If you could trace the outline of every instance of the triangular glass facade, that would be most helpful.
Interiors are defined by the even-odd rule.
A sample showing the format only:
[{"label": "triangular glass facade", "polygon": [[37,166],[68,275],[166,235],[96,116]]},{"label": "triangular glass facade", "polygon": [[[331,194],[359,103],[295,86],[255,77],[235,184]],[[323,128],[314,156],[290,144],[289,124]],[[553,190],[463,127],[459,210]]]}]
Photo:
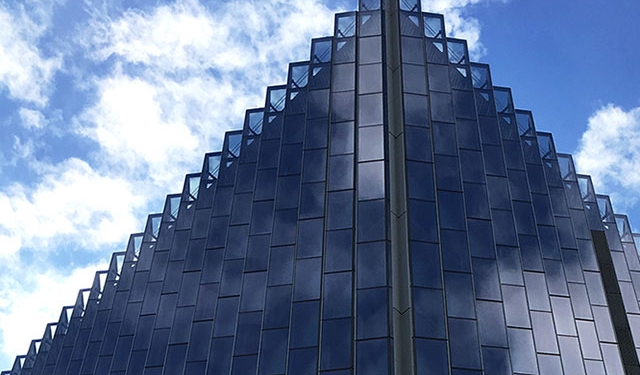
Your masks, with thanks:
[{"label": "triangular glass facade", "polygon": [[640,284],[639,235],[632,234],[626,217],[613,213],[608,196],[596,195],[589,177],[577,174],[571,156],[556,152],[551,134],[535,130],[532,113],[514,108],[509,88],[493,86],[488,65],[470,62],[465,40],[447,38],[442,15],[423,13],[417,0],[360,0],[360,12],[336,14],[334,36],[312,40],[309,61],[290,63],[287,85],[268,87],[264,108],[246,110],[244,129],[226,133],[222,151],[205,155],[202,172],[186,175],[183,193],[167,196],[164,212],[150,215],[144,232],[131,235],[126,251],[114,253],[108,270],[97,272],[91,288],[80,291],[75,305],[64,307],[57,323],[47,325],[43,338],[35,341],[4,375],[77,374],[301,375],[526,374],[640,374],[637,351],[640,346]]}]

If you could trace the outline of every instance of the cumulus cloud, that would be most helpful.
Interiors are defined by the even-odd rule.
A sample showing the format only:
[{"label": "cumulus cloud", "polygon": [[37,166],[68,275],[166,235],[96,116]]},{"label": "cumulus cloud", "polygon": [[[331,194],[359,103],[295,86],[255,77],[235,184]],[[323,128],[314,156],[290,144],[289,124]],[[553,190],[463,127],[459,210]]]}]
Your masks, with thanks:
[{"label": "cumulus cloud", "polygon": [[0,332],[1,350],[0,355],[6,358],[5,362],[19,354],[26,353],[31,340],[41,338],[45,330],[46,322],[56,322],[63,306],[74,305],[79,289],[91,287],[96,270],[103,270],[107,268],[107,260],[74,269],[71,273],[51,269],[41,272],[27,272],[15,270],[9,274],[5,274],[0,277]]},{"label": "cumulus cloud", "polygon": [[43,107],[48,101],[46,93],[49,89],[55,72],[61,68],[63,59],[59,56],[49,57],[43,56],[37,45],[40,37],[44,31],[44,27],[38,22],[34,22],[27,14],[23,7],[17,7],[17,10],[12,11],[0,4],[0,59],[0,87],[5,88],[12,98]]},{"label": "cumulus cloud", "polygon": [[142,192],[136,192],[130,182],[123,179],[104,175],[96,171],[87,162],[73,158],[57,165],[38,165],[41,175],[39,183],[33,190],[20,184],[13,184],[0,191],[0,242],[0,257],[9,258],[25,247],[40,251],[52,251],[64,238],[73,237],[76,244],[90,250],[99,248],[106,244],[124,243],[127,234],[141,227],[137,211],[143,204]]},{"label": "cumulus cloud", "polygon": [[19,115],[23,126],[28,129],[42,129],[47,124],[47,120],[41,111],[25,108],[24,107],[19,109]]},{"label": "cumulus cloud", "polygon": [[640,188],[640,107],[627,110],[613,104],[609,104],[597,110],[589,119],[587,129],[583,134],[575,154],[575,160],[577,168],[580,172],[591,175],[596,189],[599,193],[611,194],[613,202],[620,208],[624,210],[638,201],[637,192]]}]

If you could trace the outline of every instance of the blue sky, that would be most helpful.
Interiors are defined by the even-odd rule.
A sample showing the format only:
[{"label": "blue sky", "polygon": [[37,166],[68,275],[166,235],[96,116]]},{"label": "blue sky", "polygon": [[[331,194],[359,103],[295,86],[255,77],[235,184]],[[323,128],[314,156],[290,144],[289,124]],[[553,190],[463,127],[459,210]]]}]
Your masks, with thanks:
[{"label": "blue sky", "polygon": [[[164,195],[180,191],[184,174],[199,171],[204,152],[217,150],[225,130],[240,128],[245,108],[262,106],[266,86],[284,82],[287,62],[307,59],[310,39],[331,33],[334,12],[355,9],[355,0],[239,1],[159,0],[0,0],[0,141],[0,369],[9,368],[16,354],[25,354],[30,340],[41,336],[47,322],[56,320],[63,305],[73,304],[78,289],[89,286],[97,269],[104,269],[112,251],[123,251],[128,234],[142,230],[147,214],[161,210]],[[633,18],[640,14],[640,3],[634,0],[593,0],[576,3],[547,0],[424,0],[423,10],[445,13],[451,35],[469,39],[476,60],[491,64],[494,83],[512,87],[516,106],[532,110],[539,130],[553,131],[558,151],[575,153],[579,171],[593,175],[599,192],[611,194],[617,211],[629,213],[636,228],[640,228],[640,147],[640,75],[637,42],[640,32]]]}]

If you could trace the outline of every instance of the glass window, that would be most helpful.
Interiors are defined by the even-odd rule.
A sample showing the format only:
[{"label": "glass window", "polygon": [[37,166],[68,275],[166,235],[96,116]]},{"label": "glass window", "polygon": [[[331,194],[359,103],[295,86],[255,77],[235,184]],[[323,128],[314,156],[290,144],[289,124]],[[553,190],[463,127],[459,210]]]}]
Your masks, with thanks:
[{"label": "glass window", "polygon": [[452,123],[454,122],[453,113],[453,108],[451,94],[432,92],[430,96],[431,104],[431,115],[433,121],[447,122]]},{"label": "glass window", "polygon": [[254,311],[260,311],[264,309],[265,296],[266,272],[258,272],[254,273],[248,273],[244,274],[244,279],[241,296],[240,309],[241,312]]},{"label": "glass window", "polygon": [[482,346],[490,346],[507,347],[507,339],[505,321],[503,311],[502,303],[498,302],[482,301],[477,301],[479,334]]},{"label": "glass window", "polygon": [[[307,118],[315,118],[326,117],[329,112],[329,90],[312,90],[308,92],[308,101]],[[316,78],[311,82],[318,82],[317,75],[319,74],[316,74]],[[315,68],[314,71],[319,68]],[[325,68],[328,71],[329,70]]]},{"label": "glass window", "polygon": [[452,357],[452,366],[467,368],[475,368],[479,369],[481,367],[479,350],[477,329],[475,320],[457,319],[448,319],[449,331],[450,349],[453,354]]},{"label": "glass window", "polygon": [[244,262],[243,258],[238,260],[233,260],[225,261],[223,267],[222,273],[221,288],[221,295],[226,296],[239,294],[242,280],[242,274],[244,266]]},{"label": "glass window", "polygon": [[442,288],[442,277],[440,267],[440,252],[437,244],[417,242],[414,241],[410,243],[411,259],[412,285],[414,286],[438,288]]},{"label": "glass window", "polygon": [[384,198],[385,194],[385,166],[383,161],[377,161],[379,162],[361,163],[358,166],[358,199],[361,200],[375,199]]},{"label": "glass window", "polygon": [[382,64],[372,64],[368,65],[360,65],[359,67],[358,94],[364,94],[371,93],[382,92]]},{"label": "glass window", "polygon": [[203,283],[210,282],[219,282],[221,278],[222,264],[223,253],[224,249],[218,249],[214,250],[206,250],[205,253],[204,263],[201,282]]},{"label": "glass window", "polygon": [[256,372],[257,359],[257,355],[251,355],[247,356],[237,356],[239,357],[234,356],[233,359],[232,370],[231,375],[241,375],[248,374]]},{"label": "glass window", "polygon": [[551,297],[551,302],[554,319],[556,326],[556,330],[558,334],[561,334],[575,336],[576,334],[574,323],[573,313],[571,307],[571,303],[569,298],[561,297]]},{"label": "glass window", "polygon": [[328,120],[325,118],[319,118],[321,119],[309,120],[308,119],[305,131],[305,149],[323,148],[327,147],[327,136]]},{"label": "glass window", "polygon": [[189,341],[188,361],[206,361],[209,353],[209,342],[211,339],[211,334],[213,321],[206,321],[202,322],[194,322],[191,331],[191,337]]},{"label": "glass window", "polygon": [[352,154],[348,155],[330,156],[329,183],[329,190],[338,190],[351,189],[353,188],[354,170],[354,158]]},{"label": "glass window", "polygon": [[326,149],[319,149],[317,150],[311,150],[305,151],[304,156],[303,182],[307,183],[310,182],[318,182],[326,180]]},{"label": "glass window", "polygon": [[412,290],[413,295],[415,334],[417,337],[430,338],[445,338],[445,320],[442,290],[438,289],[414,288]]},{"label": "glass window", "polygon": [[[278,160],[280,148],[280,139],[268,140],[264,140],[264,138],[261,142],[259,161],[259,169],[275,168],[278,164]],[[220,193],[218,188],[216,191],[216,196]],[[214,203],[214,210],[217,205],[218,204]]]},{"label": "glass window", "polygon": [[483,347],[482,349],[484,369],[486,374],[499,375],[508,375],[512,374],[511,369],[508,350],[499,348]]},{"label": "glass window", "polygon": [[318,343],[319,304],[319,301],[311,301],[309,302],[294,303],[292,310],[290,347],[294,348],[314,346]]},{"label": "glass window", "polygon": [[444,65],[428,64],[429,89],[434,91],[449,92],[451,91],[451,87],[449,81],[449,77],[448,66]]},{"label": "glass window", "polygon": [[266,300],[264,316],[264,329],[287,327],[289,324],[289,316],[292,294],[292,289],[291,285],[284,285],[282,286],[268,287],[266,293]]},{"label": "glass window", "polygon": [[267,235],[263,235],[259,236],[250,236],[248,242],[247,258],[245,264],[245,272],[264,270],[267,270],[270,237]]},{"label": "glass window", "polygon": [[602,359],[599,346],[594,323],[589,321],[576,320],[577,327],[581,350],[582,348],[582,353],[585,359],[594,359],[598,360]]},{"label": "glass window", "polygon": [[377,288],[375,289],[365,289],[356,291],[357,299],[357,309],[356,324],[357,339],[363,339],[385,337],[389,335],[389,331],[387,318],[388,314],[388,288]]},{"label": "glass window", "polygon": [[405,138],[406,156],[408,160],[425,161],[432,161],[431,148],[431,141],[430,132],[428,129],[407,125],[405,128]]},{"label": "glass window", "polygon": [[331,125],[331,155],[354,153],[354,122],[346,122],[344,123],[335,123]]},{"label": "glass window", "polygon": [[494,244],[492,230],[490,221],[469,219],[467,222],[468,227],[469,243],[472,255],[478,257],[491,258],[495,258],[495,246]]},{"label": "glass window", "polygon": [[288,329],[281,329],[277,330],[263,330],[261,340],[262,341],[260,353],[260,357],[259,374],[271,374],[284,373],[285,369],[287,349]]},{"label": "glass window", "polygon": [[[186,358],[187,343],[181,345],[169,345],[167,349],[167,355],[165,369],[168,373],[182,373]],[[126,357],[120,352],[116,351],[116,354],[113,359],[113,364],[111,370],[113,374],[118,367],[127,365],[128,350],[125,352],[127,353]],[[128,339],[131,340],[131,337],[125,337],[120,339],[120,341]]]},{"label": "glass window", "polygon": [[276,177],[276,169],[269,169],[267,170],[261,170],[257,172],[257,177],[256,189],[254,193],[254,199],[257,200],[268,199],[272,199],[275,197]]},{"label": "glass window", "polygon": [[467,272],[471,272],[470,261],[470,257],[467,242],[466,234],[464,231],[448,230],[442,229],[440,234],[441,236],[441,243],[443,258],[443,266],[445,270],[454,271]]},{"label": "glass window", "polygon": [[460,172],[458,162],[458,158],[449,156],[439,155],[435,155],[436,178],[438,189],[457,191],[461,191]]},{"label": "glass window", "polygon": [[514,372],[519,372],[533,374],[537,374],[538,370],[531,331],[526,329],[509,328],[508,331],[509,343],[512,362]]},{"label": "glass window", "polygon": [[559,354],[553,322],[553,318],[551,313],[531,311],[531,317],[535,342],[536,346],[536,350],[540,353],[555,354]]},{"label": "glass window", "polygon": [[508,169],[507,171],[510,190],[511,196],[513,200],[529,201],[531,200],[530,195],[528,183],[525,172],[518,170]]},{"label": "glass window", "polygon": [[235,333],[236,321],[238,314],[238,309],[239,297],[233,297],[231,298],[220,298],[218,301],[218,305],[214,322],[214,337],[233,336]]},{"label": "glass window", "polygon": [[206,242],[205,238],[200,240],[191,240],[187,249],[187,256],[185,262],[185,271],[201,270],[203,265],[204,250]]},{"label": "glass window", "polygon": [[250,313],[240,313],[238,316],[238,326],[236,336],[234,355],[256,354],[258,351],[261,321],[262,312],[252,312]]},{"label": "glass window", "polygon": [[340,92],[332,94],[331,105],[331,118],[332,122],[349,121],[353,121],[355,114],[355,100],[353,91],[349,91],[347,92]]},{"label": "glass window", "polygon": [[591,320],[592,316],[588,298],[587,293],[586,287],[584,284],[568,283],[569,291],[574,313],[576,318],[581,319],[587,319]]},{"label": "glass window", "polygon": [[582,358],[578,341],[578,339],[574,337],[569,337],[559,336],[558,339],[561,353],[561,357],[563,364],[564,368],[571,369],[572,373],[580,374],[584,374],[584,370]]},{"label": "glass window", "polygon": [[420,65],[424,65],[424,50],[422,40],[421,38],[415,38],[403,36],[401,38],[402,61],[405,63],[411,63]]},{"label": "glass window", "polygon": [[496,244],[508,245],[513,246],[517,246],[517,239],[514,226],[512,212],[510,211],[496,210],[492,210],[493,224],[495,238]]},{"label": "glass window", "polygon": [[441,340],[434,340],[416,339],[416,352],[417,374],[445,374],[449,373],[449,366],[448,362],[449,354],[447,348],[447,341]]},{"label": "glass window", "polygon": [[624,372],[620,356],[620,352],[618,346],[614,344],[601,344],[602,352],[604,359],[604,363],[608,374],[623,374]]},{"label": "glass window", "polygon": [[352,226],[353,214],[353,193],[350,191],[345,191],[341,192],[328,193],[328,205],[327,230],[349,228]]},{"label": "glass window", "polygon": [[[480,116],[479,119],[479,125],[482,142],[484,144],[489,144],[498,146],[502,143],[496,118],[492,117]],[[518,145],[518,152],[520,152],[520,147],[519,143],[515,143]]]},{"label": "glass window", "polygon": [[533,272],[526,272],[524,273],[528,299],[530,308],[537,310],[550,311],[549,298],[544,274]]},{"label": "glass window", "polygon": [[465,219],[463,197],[461,193],[445,191],[438,191],[438,204],[440,216],[440,227],[450,229],[465,230]]},{"label": "glass window", "polygon": [[374,63],[378,63],[382,62],[382,58],[381,37],[368,37],[366,38],[359,38],[359,63],[362,64]]},{"label": "glass window", "polygon": [[338,319],[323,321],[322,328],[321,359],[320,366],[321,370],[327,370],[339,368],[348,368],[351,364],[352,328],[350,319]]},{"label": "glass window", "polygon": [[272,228],[273,222],[273,207],[274,203],[272,199],[268,201],[260,202],[255,202],[253,205],[253,212],[251,220],[251,234],[259,234],[270,233]]},{"label": "glass window", "polygon": [[309,375],[317,375],[317,363],[318,347],[311,347],[313,348],[295,349],[289,349],[289,357],[288,372],[292,374]]},{"label": "glass window", "polygon": [[200,284],[198,294],[198,299],[195,310],[194,316],[194,320],[211,320],[214,318],[214,314],[216,307],[218,294],[219,284]]},{"label": "glass window", "polygon": [[514,201],[513,204],[514,215],[516,220],[516,224],[517,230],[519,234],[523,234],[536,235],[536,230],[535,221],[532,208],[530,202],[524,202]]},{"label": "glass window", "polygon": [[352,284],[352,272],[343,272],[341,273],[325,274],[324,279],[324,286],[323,293],[324,297],[323,310],[323,319],[347,317],[351,316]]},{"label": "glass window", "polygon": [[524,287],[506,285],[502,285],[502,289],[505,309],[506,320],[508,326],[524,328],[530,328],[530,325],[525,291]]},{"label": "glass window", "polygon": [[[326,234],[325,259],[325,272],[343,271],[352,270],[353,249],[352,230],[348,228],[347,230],[329,231]],[[319,235],[323,235],[321,231]],[[301,244],[299,240],[297,244]]]},{"label": "glass window", "polygon": [[410,239],[429,242],[438,242],[437,230],[436,207],[435,202],[426,202],[413,199],[409,199],[409,219]]},{"label": "glass window", "polygon": [[[562,374],[563,372],[560,357],[555,355],[547,355],[539,354],[538,359],[540,370],[540,375],[549,375]],[[591,373],[588,374],[591,375]]]},{"label": "glass window", "polygon": [[362,201],[358,203],[358,225],[357,238],[358,242],[362,242],[382,240],[386,239],[386,225],[385,202],[384,200],[376,200],[372,201]]},{"label": "glass window", "polygon": [[296,208],[298,205],[299,194],[300,184],[300,175],[292,175],[294,176],[278,177],[278,189],[276,199],[276,209],[279,210],[290,208]]},{"label": "glass window", "polygon": [[297,258],[306,258],[310,257],[321,256],[322,252],[323,229],[324,221],[323,219],[315,219],[311,220],[300,220],[299,222],[297,246]]},{"label": "glass window", "polygon": [[404,117],[405,123],[410,125],[425,126],[429,126],[429,103],[426,96],[408,94],[404,94]]},{"label": "glass window", "polygon": [[358,161],[380,160],[384,158],[384,135],[383,126],[374,126],[372,127],[360,128],[358,132]]},{"label": "glass window", "polygon": [[471,218],[490,219],[489,207],[486,190],[486,186],[482,184],[464,182],[464,193],[466,212],[467,217]]},{"label": "glass window", "polygon": [[434,143],[435,152],[439,154],[457,156],[457,146],[456,139],[455,126],[451,124],[441,123],[433,123]]},{"label": "glass window", "polygon": [[491,208],[503,209],[508,210],[511,208],[510,202],[510,198],[508,188],[507,179],[502,177],[487,176],[487,185],[489,193],[489,199],[491,204]]},{"label": "glass window", "polygon": [[590,302],[594,305],[600,305],[604,306],[607,304],[604,290],[601,277],[599,273],[593,272],[588,272],[584,271],[584,276]]},{"label": "glass window", "polygon": [[335,40],[334,53],[334,57],[333,61],[335,65],[336,64],[348,62],[352,62],[356,60],[356,54],[355,50],[356,45],[354,36],[349,38],[343,38]]},{"label": "glass window", "polygon": [[538,225],[538,230],[543,256],[545,258],[560,259],[560,252],[557,240],[555,228],[548,226]]},{"label": "glass window", "polygon": [[473,273],[476,297],[479,298],[493,300],[501,300],[501,295],[498,276],[498,270],[495,261],[491,259],[475,258],[472,259],[473,267]]},{"label": "glass window", "polygon": [[434,183],[433,178],[433,165],[430,163],[425,163],[409,161],[406,163],[407,169],[407,181],[409,197],[426,200],[435,200]]},{"label": "glass window", "polygon": [[556,226],[558,230],[558,234],[560,242],[561,247],[573,248],[577,248],[577,246],[570,218],[556,217]]},{"label": "glass window", "polygon": [[316,258],[302,259],[296,260],[295,271],[294,301],[317,299],[320,298],[320,289],[321,269],[322,257]]},{"label": "glass window", "polygon": [[178,306],[186,306],[195,305],[197,297],[198,287],[199,286],[201,273],[199,272],[185,272],[182,276],[182,280],[179,293]]},{"label": "glass window", "polygon": [[450,272],[445,272],[444,275],[446,296],[447,310],[448,316],[474,319],[475,317],[474,299],[470,274],[466,274]]},{"label": "glass window", "polygon": [[386,286],[387,284],[387,255],[385,242],[373,242],[375,243],[357,244],[357,260],[358,264],[357,281],[357,288],[364,288]]},{"label": "glass window", "polygon": [[289,284],[292,284],[293,261],[293,247],[278,247],[271,249],[268,276],[268,286],[276,285]]},{"label": "glass window", "polygon": [[391,370],[388,362],[389,354],[389,345],[388,340],[368,340],[357,342],[356,357],[358,372],[370,375],[387,375]]},{"label": "glass window", "polygon": [[249,229],[249,225],[241,225],[239,226],[230,226],[228,230],[227,239],[227,244],[225,254],[225,260],[236,259],[240,259],[245,257],[246,253]]},{"label": "glass window", "polygon": [[473,93],[468,91],[452,90],[453,96],[455,116],[459,118],[474,119],[477,117],[476,112],[476,108]]},{"label": "glass window", "polygon": [[569,249],[562,249],[562,257],[565,269],[566,278],[568,282],[573,282],[584,283],[582,266],[581,266],[579,258],[578,251],[573,250]]},{"label": "glass window", "polygon": [[303,184],[300,199],[300,219],[319,217],[324,216],[325,200],[325,183],[321,182],[319,183],[307,184]]},{"label": "glass window", "polygon": [[365,126],[383,124],[383,94],[378,94],[358,95],[358,126]]},{"label": "glass window", "polygon": [[468,182],[473,182],[480,183],[484,184],[485,180],[484,167],[482,161],[482,155],[479,151],[465,150],[460,150],[460,163],[462,171],[462,175],[463,181]]},{"label": "glass window", "polygon": [[295,244],[296,233],[297,209],[293,209],[276,211],[274,227],[272,239],[272,245],[282,245]]},{"label": "glass window", "polygon": [[332,88],[334,92],[346,91],[355,90],[355,64],[351,63],[346,64],[337,64],[332,67],[332,72],[333,84]]},{"label": "glass window", "polygon": [[483,148],[483,154],[485,165],[487,175],[488,174],[500,176],[506,176],[502,150],[500,146],[484,145]]},{"label": "glass window", "polygon": [[403,64],[402,67],[403,87],[403,91],[407,93],[413,93],[417,94],[426,95],[427,93],[426,80],[426,76],[425,67],[422,65],[417,65]]},{"label": "glass window", "polygon": [[501,283],[506,284],[519,285],[523,285],[521,262],[518,248],[513,247],[497,246],[498,263]]}]

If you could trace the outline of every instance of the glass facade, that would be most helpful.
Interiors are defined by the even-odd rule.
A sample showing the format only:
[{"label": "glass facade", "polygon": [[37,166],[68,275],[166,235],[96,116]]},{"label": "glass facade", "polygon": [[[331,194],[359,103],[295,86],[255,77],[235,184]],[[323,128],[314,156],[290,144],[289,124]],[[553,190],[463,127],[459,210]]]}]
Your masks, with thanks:
[{"label": "glass facade", "polygon": [[75,305],[64,307],[58,321],[47,325],[43,337],[32,342],[26,355],[17,357],[13,368],[1,375],[78,374],[300,375],[525,374],[640,374],[638,359],[640,348],[640,234],[632,234],[627,217],[613,212],[609,198],[595,193],[589,176],[577,174],[571,156],[555,152],[552,134],[536,131],[531,112],[515,109],[510,88],[493,86],[489,65],[470,62],[466,41],[447,37],[443,16],[422,12],[418,0],[360,0],[359,12],[336,14],[334,36],[312,40],[309,61],[290,63],[287,83],[267,88],[264,108],[246,110],[244,129],[226,133],[222,150],[205,155],[202,172],[186,175],[182,193],[168,196],[162,213],[149,215],[144,232],[132,234],[125,251],[114,253],[108,270],[97,272],[92,287],[80,291]]}]

